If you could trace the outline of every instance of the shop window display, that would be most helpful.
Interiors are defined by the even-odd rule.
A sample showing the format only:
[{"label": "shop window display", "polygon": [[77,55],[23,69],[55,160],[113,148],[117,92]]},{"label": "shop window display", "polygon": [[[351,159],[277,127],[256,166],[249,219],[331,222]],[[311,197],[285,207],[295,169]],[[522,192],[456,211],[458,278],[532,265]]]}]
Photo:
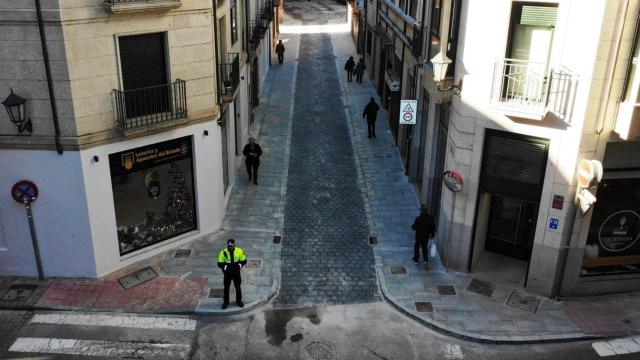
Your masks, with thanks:
[{"label": "shop window display", "polygon": [[120,255],[124,255],[196,229],[197,225],[194,195],[191,137],[185,137],[109,155]]}]

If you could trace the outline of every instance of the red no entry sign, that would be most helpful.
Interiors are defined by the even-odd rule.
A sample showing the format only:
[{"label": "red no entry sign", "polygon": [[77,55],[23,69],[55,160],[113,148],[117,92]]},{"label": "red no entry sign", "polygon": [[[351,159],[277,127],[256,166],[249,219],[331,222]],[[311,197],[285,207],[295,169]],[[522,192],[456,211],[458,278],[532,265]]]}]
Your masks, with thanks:
[{"label": "red no entry sign", "polygon": [[26,202],[32,202],[36,200],[38,196],[38,191],[37,187],[33,182],[26,180],[22,180],[13,185],[11,190],[11,194],[14,200],[22,205]]}]

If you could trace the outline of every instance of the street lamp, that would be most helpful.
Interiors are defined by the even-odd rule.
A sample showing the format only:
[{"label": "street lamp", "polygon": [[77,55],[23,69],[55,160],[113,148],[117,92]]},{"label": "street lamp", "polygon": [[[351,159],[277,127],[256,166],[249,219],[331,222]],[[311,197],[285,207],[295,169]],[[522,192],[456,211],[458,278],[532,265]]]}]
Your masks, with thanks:
[{"label": "street lamp", "polygon": [[461,84],[451,86],[442,90],[441,84],[444,79],[445,81],[448,66],[452,63],[452,60],[446,56],[446,54],[441,51],[435,56],[430,60],[433,65],[433,78],[436,83],[438,91],[443,92],[453,90],[455,95],[460,95],[461,89]]},{"label": "street lamp", "polygon": [[25,112],[25,104],[27,100],[15,94],[11,88],[11,93],[2,103],[6,110],[12,123],[13,123],[18,127],[19,135],[22,135],[23,132],[28,132],[29,134],[32,132],[32,128],[31,119],[26,119]]}]

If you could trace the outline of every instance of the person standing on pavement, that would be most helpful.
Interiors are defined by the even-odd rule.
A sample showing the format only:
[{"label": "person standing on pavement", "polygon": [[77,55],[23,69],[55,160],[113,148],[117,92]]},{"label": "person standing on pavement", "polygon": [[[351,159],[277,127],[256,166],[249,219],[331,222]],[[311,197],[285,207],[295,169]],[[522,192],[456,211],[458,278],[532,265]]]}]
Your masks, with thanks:
[{"label": "person standing on pavement", "polygon": [[283,64],[283,58],[285,50],[285,48],[282,42],[282,40],[279,40],[279,42],[276,46],[275,51],[277,54],[279,64]]},{"label": "person standing on pavement", "polygon": [[249,137],[249,143],[244,146],[243,151],[243,155],[246,157],[245,162],[246,167],[249,177],[249,181],[253,180],[253,184],[258,185],[257,179],[258,169],[260,162],[260,156],[262,155],[262,151],[260,145],[256,143],[254,137]]},{"label": "person standing on pavement", "polygon": [[366,69],[365,63],[363,58],[360,58],[360,59],[358,63],[355,68],[356,77],[356,81],[359,83],[362,83],[362,79],[364,74],[364,70]]},{"label": "person standing on pavement", "polygon": [[415,235],[414,254],[413,261],[417,264],[419,260],[419,251],[422,247],[422,251],[424,264],[427,264],[428,260],[428,241],[435,235],[435,226],[433,217],[428,212],[427,208],[423,205],[419,216],[414,221],[412,225],[412,229],[415,230]]},{"label": "person standing on pavement", "polygon": [[366,119],[368,127],[368,138],[376,138],[375,131],[375,125],[377,117],[377,113],[380,107],[376,103],[374,98],[371,97],[369,102],[364,109],[363,114],[364,119],[366,115]]},{"label": "person standing on pavement", "polygon": [[346,63],[344,68],[347,72],[347,78],[348,82],[352,82],[353,73],[356,65],[354,61],[353,56],[350,56]]},{"label": "person standing on pavement", "polygon": [[227,309],[229,302],[229,291],[231,282],[233,281],[236,295],[236,303],[240,308],[245,307],[242,301],[241,282],[241,268],[246,265],[247,261],[243,251],[240,247],[235,247],[235,239],[227,239],[227,247],[221,250],[218,256],[218,265],[222,270],[224,274],[224,295],[222,309]]}]

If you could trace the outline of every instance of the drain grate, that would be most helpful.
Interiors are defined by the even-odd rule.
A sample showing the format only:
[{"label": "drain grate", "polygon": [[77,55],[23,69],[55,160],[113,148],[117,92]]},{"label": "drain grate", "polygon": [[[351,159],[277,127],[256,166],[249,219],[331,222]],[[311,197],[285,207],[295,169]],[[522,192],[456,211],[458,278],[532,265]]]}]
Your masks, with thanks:
[{"label": "drain grate", "polygon": [[334,347],[328,343],[316,341],[308,344],[304,347],[304,359],[311,360],[331,360],[335,359],[336,355],[336,351]]},{"label": "drain grate", "polygon": [[245,266],[246,269],[256,269],[260,268],[262,264],[262,260],[260,259],[256,259],[258,260],[248,260],[246,265]]},{"label": "drain grate", "polygon": [[208,298],[223,298],[224,293],[224,289],[220,288],[213,288],[209,290]]},{"label": "drain grate", "polygon": [[128,289],[139,285],[145,282],[152,280],[158,276],[156,272],[150,267],[147,267],[142,269],[118,279],[118,281],[124,289]]},{"label": "drain grate", "polygon": [[377,245],[378,243],[378,238],[375,236],[370,236],[369,239],[369,244],[372,245]]},{"label": "drain grate", "polygon": [[402,266],[391,266],[390,270],[391,272],[391,274],[407,274],[407,270],[406,267]]},{"label": "drain grate", "polygon": [[532,296],[528,296],[520,294],[516,291],[513,291],[508,300],[506,305],[516,308],[530,312],[536,313],[538,308],[540,304],[540,300]]},{"label": "drain grate", "polygon": [[30,285],[20,284],[18,285],[13,285],[6,291],[2,297],[2,301],[24,301],[28,299],[30,295],[34,292],[38,285]]},{"label": "drain grate", "polygon": [[488,282],[484,281],[478,280],[474,278],[471,282],[467,288],[467,290],[475,293],[489,297],[493,294],[494,289],[494,285]]},{"label": "drain grate", "polygon": [[416,302],[414,304],[417,312],[433,312],[433,306],[431,302]]},{"label": "drain grate", "polygon": [[455,295],[457,294],[454,286],[450,285],[437,285],[437,290],[440,296],[441,295]]},{"label": "drain grate", "polygon": [[275,244],[279,244],[281,241],[281,236],[273,236],[273,243]]},{"label": "drain grate", "polygon": [[177,249],[175,253],[174,258],[190,258],[192,253],[192,250],[190,249]]}]

